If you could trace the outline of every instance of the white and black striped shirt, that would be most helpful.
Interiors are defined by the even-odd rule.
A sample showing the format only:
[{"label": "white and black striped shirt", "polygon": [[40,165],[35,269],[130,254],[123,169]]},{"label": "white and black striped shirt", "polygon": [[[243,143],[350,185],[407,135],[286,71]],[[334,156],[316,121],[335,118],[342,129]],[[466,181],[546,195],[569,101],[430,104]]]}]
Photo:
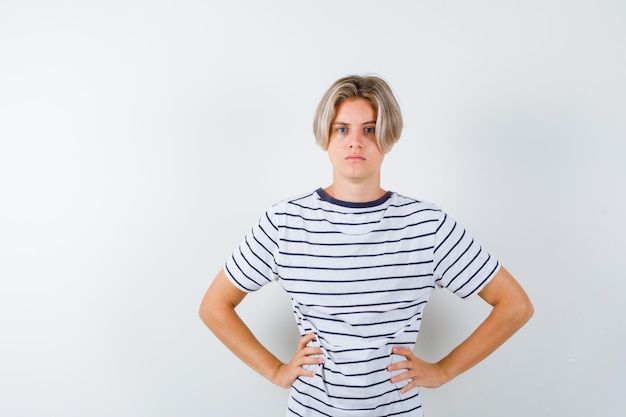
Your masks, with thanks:
[{"label": "white and black striped shirt", "polygon": [[276,279],[292,298],[294,314],[301,336],[314,331],[316,338],[315,343],[323,348],[325,359],[324,365],[315,365],[316,377],[299,378],[292,387],[287,416],[421,416],[421,402],[417,388],[401,396],[399,389],[407,383],[392,385],[386,366],[405,358],[391,355],[391,346],[413,347],[418,334],[423,310],[433,290],[438,286],[446,288],[463,298],[478,292],[497,272],[500,264],[476,243],[463,228],[436,206],[390,192],[374,202],[350,203],[336,200],[320,189],[312,193],[278,203],[268,210],[225,264],[225,272],[234,285],[248,293]]}]

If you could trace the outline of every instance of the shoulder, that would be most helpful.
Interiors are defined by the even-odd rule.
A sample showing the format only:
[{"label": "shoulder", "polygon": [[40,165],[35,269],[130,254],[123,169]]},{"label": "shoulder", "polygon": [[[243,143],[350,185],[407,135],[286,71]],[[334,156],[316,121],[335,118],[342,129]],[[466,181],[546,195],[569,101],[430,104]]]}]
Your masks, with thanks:
[{"label": "shoulder", "polygon": [[441,207],[433,203],[404,195],[393,191],[390,203],[390,208],[399,211],[404,211],[410,213],[430,213],[441,217],[444,213]]},{"label": "shoulder", "polygon": [[311,192],[299,194],[276,202],[268,211],[274,213],[280,213],[296,211],[310,209],[314,209],[319,203],[319,197],[315,191],[311,191]]},{"label": "shoulder", "polygon": [[277,202],[267,209],[264,217],[268,218],[273,222],[282,223],[281,218],[296,216],[300,216],[308,212],[313,212],[319,208],[319,197],[315,191],[301,194],[284,199]]}]

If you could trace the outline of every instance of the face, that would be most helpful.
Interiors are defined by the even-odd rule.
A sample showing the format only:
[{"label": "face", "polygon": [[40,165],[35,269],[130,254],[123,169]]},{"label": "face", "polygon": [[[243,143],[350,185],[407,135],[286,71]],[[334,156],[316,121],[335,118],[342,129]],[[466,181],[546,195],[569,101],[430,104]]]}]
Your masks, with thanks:
[{"label": "face", "polygon": [[380,168],[385,155],[380,151],[375,138],[375,132],[377,116],[376,112],[369,102],[362,98],[352,98],[344,101],[338,106],[335,118],[332,123],[328,148],[328,155],[333,167],[334,181],[364,182],[369,181],[380,183]]}]

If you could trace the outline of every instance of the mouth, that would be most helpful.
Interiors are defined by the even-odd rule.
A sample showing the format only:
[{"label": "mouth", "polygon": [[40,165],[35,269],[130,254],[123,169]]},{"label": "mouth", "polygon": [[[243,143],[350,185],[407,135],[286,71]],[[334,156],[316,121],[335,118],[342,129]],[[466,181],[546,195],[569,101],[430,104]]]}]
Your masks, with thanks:
[{"label": "mouth", "polygon": [[350,155],[344,159],[351,161],[361,161],[366,159],[363,156],[359,155]]}]

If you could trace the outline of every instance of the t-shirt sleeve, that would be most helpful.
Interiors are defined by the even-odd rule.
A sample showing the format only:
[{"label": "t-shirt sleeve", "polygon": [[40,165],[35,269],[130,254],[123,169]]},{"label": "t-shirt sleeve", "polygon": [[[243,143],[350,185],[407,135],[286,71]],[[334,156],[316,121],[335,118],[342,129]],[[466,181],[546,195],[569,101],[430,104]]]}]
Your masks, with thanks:
[{"label": "t-shirt sleeve", "polygon": [[225,273],[233,284],[243,291],[248,292],[255,291],[277,278],[276,257],[278,253],[278,228],[274,219],[274,207],[265,213],[243,239],[239,246],[227,260],[224,266]]},{"label": "t-shirt sleeve", "polygon": [[438,227],[435,234],[434,263],[434,270],[435,282],[441,287],[446,288],[462,298],[466,298],[480,291],[496,274],[500,267],[498,260],[493,257],[476,242],[463,227],[442,211]]}]

